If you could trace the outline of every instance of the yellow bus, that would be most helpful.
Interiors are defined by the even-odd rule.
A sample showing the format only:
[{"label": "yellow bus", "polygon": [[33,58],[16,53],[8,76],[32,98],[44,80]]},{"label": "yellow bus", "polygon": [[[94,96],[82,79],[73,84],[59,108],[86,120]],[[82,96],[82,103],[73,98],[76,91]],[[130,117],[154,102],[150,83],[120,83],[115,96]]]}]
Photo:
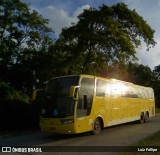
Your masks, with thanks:
[{"label": "yellow bus", "polygon": [[89,75],[80,74],[82,75],[63,76],[50,79],[45,90],[45,91],[42,109],[42,113],[40,119],[40,127],[43,132],[51,133],[68,134],[73,134],[87,132],[89,131],[93,134],[98,134],[103,128],[107,127],[133,121],[140,121],[140,123],[144,123],[151,117],[155,116],[155,106],[153,89],[149,87],[145,87],[122,81],[114,79],[110,79]]}]

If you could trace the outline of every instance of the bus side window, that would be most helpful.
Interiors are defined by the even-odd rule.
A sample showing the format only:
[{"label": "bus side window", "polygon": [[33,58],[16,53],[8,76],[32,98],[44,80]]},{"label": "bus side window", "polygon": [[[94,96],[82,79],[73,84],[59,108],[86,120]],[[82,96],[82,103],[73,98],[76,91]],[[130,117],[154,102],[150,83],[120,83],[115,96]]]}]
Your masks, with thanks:
[{"label": "bus side window", "polygon": [[138,97],[136,98],[141,98],[141,96],[140,87],[139,89],[137,86],[136,91]]},{"label": "bus side window", "polygon": [[97,79],[96,86],[96,96],[105,96],[105,81]]},{"label": "bus side window", "polygon": [[145,98],[145,91],[142,87],[141,89],[141,97],[144,98]]},{"label": "bus side window", "polygon": [[141,88],[137,88],[138,93],[138,97],[141,98],[145,98],[145,93],[144,92],[145,90],[144,89],[140,87]]},{"label": "bus side window", "polygon": [[154,92],[150,89],[148,90],[149,96],[150,99],[154,99]]},{"label": "bus side window", "polygon": [[93,97],[94,90],[95,80],[91,78],[82,78],[81,81],[79,93],[79,96],[77,110],[77,116],[78,118],[81,117],[89,115],[91,110],[92,105]]},{"label": "bus side window", "polygon": [[107,81],[97,79],[96,88],[96,96],[100,96],[104,97],[105,96],[109,97],[110,95],[110,83]]},{"label": "bus side window", "polygon": [[124,97],[129,98],[130,98],[132,93],[131,88],[129,85],[125,85],[125,89],[123,93],[124,95]]},{"label": "bus side window", "polygon": [[118,82],[111,82],[111,97],[126,97],[126,93],[127,89],[126,85],[122,84],[124,83]]},{"label": "bus side window", "polygon": [[132,98],[138,98],[137,88],[135,86],[131,86],[132,94]]},{"label": "bus side window", "polygon": [[146,100],[148,97],[149,99],[148,90],[144,88],[144,92]]},{"label": "bus side window", "polygon": [[145,98],[145,90],[142,88],[140,88],[141,96],[141,98]]},{"label": "bus side window", "polygon": [[111,87],[110,89],[110,84],[107,80],[105,87],[105,96],[110,97],[110,93]]}]

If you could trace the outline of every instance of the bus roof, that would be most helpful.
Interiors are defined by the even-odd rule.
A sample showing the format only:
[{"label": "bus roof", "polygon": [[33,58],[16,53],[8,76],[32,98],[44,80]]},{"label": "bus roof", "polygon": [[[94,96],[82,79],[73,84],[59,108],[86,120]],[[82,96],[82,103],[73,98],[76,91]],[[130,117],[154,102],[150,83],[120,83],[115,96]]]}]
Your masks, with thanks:
[{"label": "bus roof", "polygon": [[138,86],[139,87],[149,88],[153,89],[150,87],[148,87],[135,84],[131,82],[124,81],[112,78],[102,77],[93,75],[85,74],[74,74],[76,75],[71,75],[59,76],[51,78],[50,79],[64,78],[67,77],[73,77],[77,76],[84,77],[92,78],[96,78],[104,80],[110,80],[108,81],[118,82],[130,85]]}]

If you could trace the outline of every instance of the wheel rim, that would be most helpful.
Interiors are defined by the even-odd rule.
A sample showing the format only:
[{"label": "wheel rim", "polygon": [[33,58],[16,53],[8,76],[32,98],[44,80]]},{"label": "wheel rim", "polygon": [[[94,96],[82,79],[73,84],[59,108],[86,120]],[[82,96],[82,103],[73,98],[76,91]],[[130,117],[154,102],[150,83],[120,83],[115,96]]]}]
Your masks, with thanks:
[{"label": "wheel rim", "polygon": [[95,132],[98,133],[101,131],[101,126],[99,121],[98,119],[95,123],[94,128]]},{"label": "wheel rim", "polygon": [[148,119],[149,117],[147,112],[145,115],[145,122],[149,120]]},{"label": "wheel rim", "polygon": [[144,123],[145,117],[144,119],[144,114],[142,113],[140,118],[140,122],[143,123]]}]

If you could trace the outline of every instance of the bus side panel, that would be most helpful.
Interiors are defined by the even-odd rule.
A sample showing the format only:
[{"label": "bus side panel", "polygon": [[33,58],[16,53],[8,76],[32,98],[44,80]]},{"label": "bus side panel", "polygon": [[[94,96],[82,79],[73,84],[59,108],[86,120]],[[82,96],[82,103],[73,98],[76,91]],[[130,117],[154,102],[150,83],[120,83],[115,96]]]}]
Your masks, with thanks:
[{"label": "bus side panel", "polygon": [[115,125],[119,124],[133,121],[137,119],[137,116],[135,110],[136,112],[136,107],[133,103],[133,100],[128,98],[112,98],[111,100],[110,98],[111,109],[108,125],[109,126]]},{"label": "bus side panel", "polygon": [[94,121],[97,117],[101,117],[103,121],[104,125],[103,123],[104,127],[107,126],[108,120],[106,119],[109,119],[105,116],[109,114],[110,113],[106,112],[106,108],[108,103],[108,100],[106,101],[105,97],[98,97],[96,96],[94,100],[94,104],[93,104],[91,116],[93,119]]},{"label": "bus side panel", "polygon": [[90,131],[93,129],[93,123],[94,121],[92,117],[91,118],[91,114],[90,116],[80,117],[82,118],[76,118],[76,120],[75,124],[76,130],[75,129],[76,133],[81,133],[85,132]]}]

